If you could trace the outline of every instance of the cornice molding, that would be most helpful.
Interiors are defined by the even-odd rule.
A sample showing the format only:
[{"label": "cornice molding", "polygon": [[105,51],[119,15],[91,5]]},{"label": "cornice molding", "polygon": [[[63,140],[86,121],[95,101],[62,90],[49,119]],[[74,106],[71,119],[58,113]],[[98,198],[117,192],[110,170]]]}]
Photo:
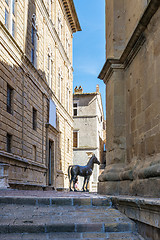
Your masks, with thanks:
[{"label": "cornice molding", "polygon": [[129,41],[120,58],[119,59],[109,58],[106,61],[98,77],[99,79],[103,80],[105,84],[108,82],[111,76],[116,69],[124,69],[128,67],[131,63],[141,48],[145,41],[145,37],[144,32],[149,23],[151,19],[158,9],[160,5],[160,1],[158,0],[151,0],[147,6],[144,12]]},{"label": "cornice molding", "polygon": [[61,0],[63,4],[66,14],[68,20],[71,27],[73,33],[78,32],[76,31],[81,31],[81,28],[78,18],[74,4],[73,0]]}]

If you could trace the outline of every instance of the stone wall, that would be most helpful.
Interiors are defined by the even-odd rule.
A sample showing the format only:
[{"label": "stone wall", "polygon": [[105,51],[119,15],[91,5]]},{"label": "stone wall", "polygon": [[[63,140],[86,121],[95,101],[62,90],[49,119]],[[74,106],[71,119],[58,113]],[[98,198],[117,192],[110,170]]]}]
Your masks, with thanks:
[{"label": "stone wall", "polygon": [[[72,0],[67,0],[67,5],[63,6],[63,1],[51,1],[51,15],[49,11],[48,1],[34,0],[23,1],[15,1],[15,11],[12,15],[12,5],[6,1],[1,1],[0,6],[0,13],[1,17],[0,26],[0,68],[1,72],[0,81],[0,116],[1,120],[0,127],[0,162],[9,164],[8,179],[10,186],[16,187],[16,185],[41,186],[43,187],[49,184],[54,188],[61,188],[68,187],[67,171],[68,165],[72,163],[73,152],[72,145],[72,131],[73,127],[72,110],[72,84],[73,80],[72,57],[72,44],[73,32],[81,30]],[[56,106],[56,112],[54,117],[56,120],[56,126],[51,125],[49,121],[50,98]],[[11,113],[7,112],[7,85],[12,89],[12,97],[11,101],[12,109]],[[7,134],[11,135],[11,147],[10,151],[7,150]],[[33,129],[33,109],[36,109],[36,129]],[[52,142],[51,157],[51,163],[49,163],[49,141]],[[12,17],[16,27],[13,29],[11,22]],[[59,31],[59,20],[61,24],[61,35]],[[7,10],[9,15],[8,24],[7,23]],[[72,10],[73,15],[69,18]],[[52,182],[49,183],[49,177]],[[50,165],[51,171],[48,170]]]},{"label": "stone wall", "polygon": [[[99,192],[105,194],[120,194],[135,195],[153,197],[159,197],[160,189],[160,150],[159,145],[160,123],[160,103],[159,58],[159,40],[160,36],[159,25],[160,12],[159,5],[159,1],[153,0],[146,3],[143,1],[137,1],[137,15],[132,20],[132,1],[125,6],[128,10],[126,19],[130,18],[133,22],[130,26],[125,23],[124,27],[128,28],[126,41],[121,50],[121,54],[117,55],[113,58],[108,58],[99,76],[106,83],[107,109],[107,138],[106,142],[107,148],[107,152],[106,159],[107,165],[104,171],[99,178]],[[124,7],[123,1],[113,8],[114,16],[113,21],[117,22],[116,11]],[[111,38],[114,44],[120,46],[118,42]],[[143,2],[143,6],[138,6],[139,2]],[[110,24],[110,20],[107,18],[108,24]],[[121,20],[118,24],[122,25]],[[107,35],[108,39],[111,36]]]}]

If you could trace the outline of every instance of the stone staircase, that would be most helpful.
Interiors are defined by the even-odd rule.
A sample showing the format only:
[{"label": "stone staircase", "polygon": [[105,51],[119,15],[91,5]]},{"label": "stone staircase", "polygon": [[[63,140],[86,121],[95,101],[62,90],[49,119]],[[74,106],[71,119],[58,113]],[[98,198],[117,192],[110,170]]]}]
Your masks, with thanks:
[{"label": "stone staircase", "polygon": [[0,240],[20,240],[18,239],[26,240],[61,239],[65,240],[66,239],[106,239],[115,240],[119,239],[128,240],[134,240],[143,239],[137,233],[135,223],[111,206],[110,200],[104,197],[70,198],[69,197],[55,198],[19,197],[0,197]]}]

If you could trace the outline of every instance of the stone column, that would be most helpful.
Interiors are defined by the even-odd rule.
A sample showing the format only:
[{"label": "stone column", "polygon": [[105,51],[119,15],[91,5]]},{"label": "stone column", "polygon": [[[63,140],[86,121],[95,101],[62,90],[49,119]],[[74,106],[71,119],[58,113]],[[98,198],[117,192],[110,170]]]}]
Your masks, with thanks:
[{"label": "stone column", "polygon": [[106,92],[106,147],[107,145],[106,154],[106,167],[102,174],[99,177],[99,181],[98,191],[101,192],[101,191],[107,194],[111,194],[115,193],[117,187],[117,183],[120,179],[120,172],[124,169],[126,158],[126,151],[125,122],[125,99],[124,76],[124,72],[123,65],[112,62],[110,66],[110,72],[112,68],[111,74],[105,76]]},{"label": "stone column", "polygon": [[114,194],[116,190],[117,183],[120,179],[119,173],[124,168],[126,157],[126,148],[125,125],[125,98],[124,75],[124,66],[120,63],[119,59],[125,47],[125,21],[124,0],[106,0],[106,56],[107,60],[100,74],[99,78],[103,79],[103,80],[106,85],[106,167],[103,173],[99,177],[98,191],[103,193],[110,194]]}]

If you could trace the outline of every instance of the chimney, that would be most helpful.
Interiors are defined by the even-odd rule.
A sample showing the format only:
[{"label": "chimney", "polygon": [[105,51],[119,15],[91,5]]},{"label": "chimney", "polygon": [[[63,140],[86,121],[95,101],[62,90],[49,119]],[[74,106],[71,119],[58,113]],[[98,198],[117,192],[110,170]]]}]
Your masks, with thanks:
[{"label": "chimney", "polygon": [[96,88],[96,92],[99,93],[99,85],[97,83]]},{"label": "chimney", "polygon": [[74,93],[77,94],[82,94],[83,93],[83,89],[80,85],[78,89],[77,85],[74,89]]}]

